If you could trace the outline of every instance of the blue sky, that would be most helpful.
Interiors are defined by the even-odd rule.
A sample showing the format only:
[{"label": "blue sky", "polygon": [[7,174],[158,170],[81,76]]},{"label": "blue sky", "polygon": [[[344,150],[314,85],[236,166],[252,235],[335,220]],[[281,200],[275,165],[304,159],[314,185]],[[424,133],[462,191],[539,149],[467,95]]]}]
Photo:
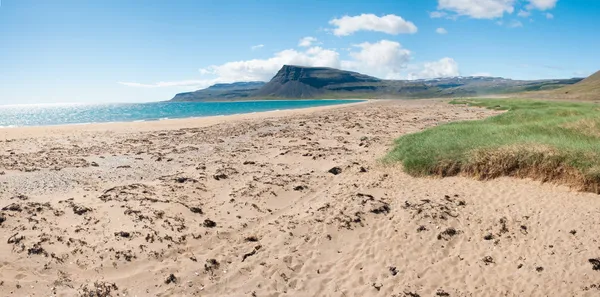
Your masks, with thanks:
[{"label": "blue sky", "polygon": [[0,104],[72,102],[138,102],[168,100],[176,93],[202,88],[214,83],[247,80],[268,80],[283,63],[339,67],[385,78],[411,79],[445,76],[491,75],[519,79],[560,78],[586,76],[600,69],[599,40],[597,30],[600,26],[600,0],[444,0],[346,1],[263,1],[104,0],[89,1],[71,0],[2,0],[0,11]]}]

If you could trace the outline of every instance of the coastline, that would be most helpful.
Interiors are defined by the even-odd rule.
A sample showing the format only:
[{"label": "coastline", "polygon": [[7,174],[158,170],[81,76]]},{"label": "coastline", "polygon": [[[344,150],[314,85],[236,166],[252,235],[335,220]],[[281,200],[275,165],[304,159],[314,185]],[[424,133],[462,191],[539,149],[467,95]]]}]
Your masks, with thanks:
[{"label": "coastline", "polygon": [[[86,132],[108,130],[116,132],[148,131],[162,129],[166,130],[177,129],[184,127],[204,127],[229,121],[246,120],[271,117],[275,118],[293,115],[304,114],[327,110],[336,108],[340,108],[372,103],[376,101],[386,101],[377,99],[354,99],[360,102],[311,107],[291,109],[267,111],[225,115],[168,119],[147,120],[124,122],[87,123],[39,126],[5,127],[0,130],[0,140],[45,136],[46,137],[59,137],[62,135],[77,132]],[[335,99],[322,99],[325,100],[337,100]]]}]

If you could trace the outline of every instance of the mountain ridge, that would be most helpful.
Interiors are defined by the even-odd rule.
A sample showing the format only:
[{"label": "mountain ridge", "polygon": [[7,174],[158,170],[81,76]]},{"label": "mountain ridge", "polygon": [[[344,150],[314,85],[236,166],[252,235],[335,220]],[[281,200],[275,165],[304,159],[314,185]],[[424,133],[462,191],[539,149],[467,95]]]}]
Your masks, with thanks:
[{"label": "mountain ridge", "polygon": [[291,65],[284,65],[269,82],[243,82],[228,84],[218,84],[198,91],[177,94],[171,101],[211,101],[255,99],[276,99],[359,98],[414,98],[451,97],[517,93],[530,91],[551,90],[576,84],[584,79],[579,78],[563,79],[533,80],[529,81],[508,79],[500,77],[457,77],[439,78],[424,80],[385,80],[355,72],[326,67],[310,67]]}]

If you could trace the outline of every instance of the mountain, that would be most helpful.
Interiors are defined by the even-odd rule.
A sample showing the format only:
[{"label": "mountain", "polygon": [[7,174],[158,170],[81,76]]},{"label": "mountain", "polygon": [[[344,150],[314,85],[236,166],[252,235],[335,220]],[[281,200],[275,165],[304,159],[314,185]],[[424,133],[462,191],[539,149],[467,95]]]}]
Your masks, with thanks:
[{"label": "mountain", "polygon": [[171,101],[212,101],[242,99],[277,99],[281,98],[296,99],[321,98],[419,98],[452,97],[503,94],[556,89],[580,82],[579,78],[569,79],[539,80],[532,81],[514,80],[497,77],[457,77],[422,80],[385,80],[354,72],[324,67],[307,67],[288,65],[284,65],[268,83],[258,82],[226,84],[215,85],[205,89],[193,92],[177,94]]},{"label": "mountain", "polygon": [[340,86],[352,84],[368,85],[380,82],[380,79],[358,73],[323,67],[305,67],[284,65],[273,78],[254,95],[260,97],[304,98],[313,98],[332,92],[331,86]]},{"label": "mountain", "polygon": [[237,83],[223,84],[216,84],[204,89],[196,91],[176,94],[174,98],[170,100],[179,102],[184,101],[195,101],[218,100],[222,100],[241,99],[249,97],[254,92],[258,90],[266,84],[265,82],[235,82]]}]

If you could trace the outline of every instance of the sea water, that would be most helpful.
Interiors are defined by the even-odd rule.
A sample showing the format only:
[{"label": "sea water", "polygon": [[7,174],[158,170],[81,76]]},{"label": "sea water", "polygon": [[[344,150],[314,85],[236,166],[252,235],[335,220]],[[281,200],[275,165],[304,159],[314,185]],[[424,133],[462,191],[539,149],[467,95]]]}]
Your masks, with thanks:
[{"label": "sea water", "polygon": [[214,116],[250,113],[267,111],[293,109],[353,103],[360,101],[355,100],[269,100],[264,101],[214,102],[168,102],[125,104],[54,104],[32,105],[12,105],[0,106],[0,128],[27,126],[37,126],[92,123],[148,121],[166,119]]}]

